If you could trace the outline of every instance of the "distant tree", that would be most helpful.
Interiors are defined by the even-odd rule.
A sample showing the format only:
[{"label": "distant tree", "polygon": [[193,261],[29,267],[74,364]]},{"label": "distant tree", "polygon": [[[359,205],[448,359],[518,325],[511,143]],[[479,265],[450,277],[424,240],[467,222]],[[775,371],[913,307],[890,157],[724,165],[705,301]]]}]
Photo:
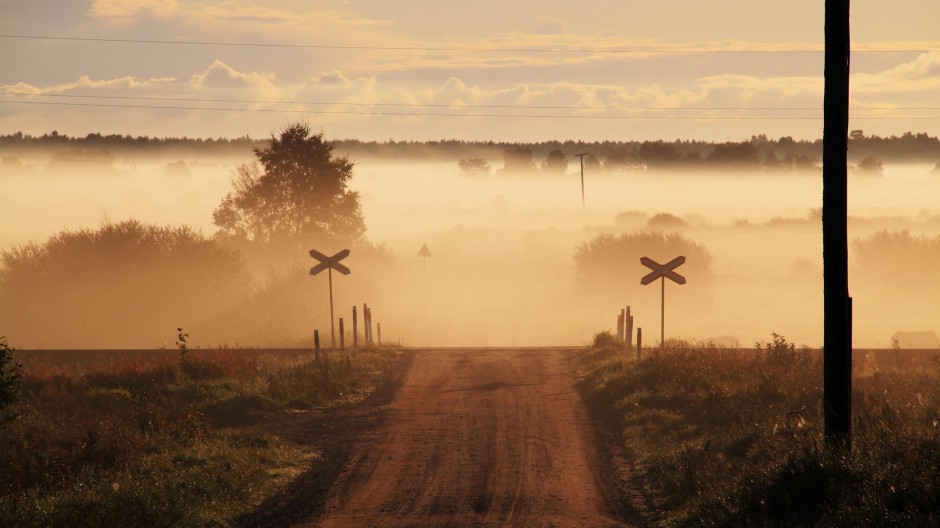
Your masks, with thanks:
[{"label": "distant tree", "polygon": [[[583,159],[584,167],[585,171],[589,171],[593,172],[601,169],[601,164],[598,158],[592,153],[588,153]],[[580,168],[580,160],[579,162],[579,170]]]},{"label": "distant tree", "polygon": [[758,167],[760,164],[759,153],[753,143],[749,142],[736,143],[730,142],[715,145],[715,149],[706,159],[707,163],[713,166],[725,169],[746,169]]},{"label": "distant tree", "polygon": [[567,171],[568,161],[564,153],[558,149],[552,149],[548,154],[546,159],[541,168],[542,172],[554,175],[562,175]]},{"label": "distant tree", "polygon": [[605,171],[612,173],[623,173],[638,170],[643,168],[644,164],[635,150],[626,146],[620,146],[614,148],[609,152],[604,164]]},{"label": "distant tree", "polygon": [[538,170],[533,158],[533,153],[531,149],[525,146],[514,146],[504,152],[504,166],[500,171],[501,174],[517,175],[525,175],[534,173]]},{"label": "distant tree", "polygon": [[764,169],[769,170],[778,170],[782,168],[782,162],[777,156],[775,152],[771,150],[767,154],[764,159],[763,164]]},{"label": "distant tree", "polygon": [[673,143],[668,143],[661,141],[646,141],[641,144],[637,151],[639,157],[649,168],[667,168],[676,165],[681,162],[681,154]]},{"label": "distant tree", "polygon": [[908,231],[889,231],[885,230],[854,240],[852,245],[854,266],[852,273],[853,280],[866,295],[878,299],[886,304],[893,301],[901,304],[907,313],[914,314],[925,310],[929,313],[936,313],[936,300],[940,294],[940,276],[935,271],[937,262],[940,262],[940,236],[932,236],[912,234]]},{"label": "distant tree", "polygon": [[879,176],[883,174],[883,162],[870,155],[864,157],[858,162],[857,167],[858,172],[867,175],[874,175]]},{"label": "distant tree", "polygon": [[675,230],[689,227],[689,223],[683,219],[670,213],[659,213],[649,218],[647,222],[648,227],[655,230]]},{"label": "distant tree", "polygon": [[471,158],[467,159],[462,159],[458,162],[458,166],[462,174],[469,176],[485,176],[489,175],[491,168],[489,164],[486,160],[479,158]]},{"label": "distant tree", "polygon": [[695,242],[678,233],[667,233],[655,230],[645,230],[618,235],[602,234],[578,245],[575,251],[574,258],[578,270],[588,285],[596,286],[598,295],[605,295],[609,292],[619,296],[625,291],[640,291],[639,277],[650,271],[639,262],[642,256],[664,263],[680,255],[687,257],[687,261],[679,271],[697,288],[706,287],[713,281],[713,257],[704,245]]},{"label": "distant tree", "polygon": [[253,149],[258,163],[241,165],[237,169],[233,184],[234,190],[226,195],[213,214],[213,219],[223,237],[241,238],[263,243],[288,239],[299,240],[355,240],[360,238],[366,230],[357,193],[349,190],[346,185],[352,176],[353,164],[345,157],[334,157],[332,144],[325,140],[322,133],[311,134],[308,124],[289,124],[278,137],[272,136],[269,147]]}]

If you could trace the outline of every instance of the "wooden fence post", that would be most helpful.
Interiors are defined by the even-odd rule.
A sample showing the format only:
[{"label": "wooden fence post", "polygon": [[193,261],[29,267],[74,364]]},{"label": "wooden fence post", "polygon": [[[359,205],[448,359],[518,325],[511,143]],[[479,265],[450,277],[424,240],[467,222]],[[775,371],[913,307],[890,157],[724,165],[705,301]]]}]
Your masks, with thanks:
[{"label": "wooden fence post", "polygon": [[354,304],[352,313],[353,317],[353,349],[357,348],[358,344],[358,327],[357,308]]},{"label": "wooden fence post", "polygon": [[377,335],[377,344],[381,346],[382,340],[382,334],[381,325],[380,323],[376,323]]},{"label": "wooden fence post", "polygon": [[367,303],[364,303],[362,311],[363,323],[363,336],[364,346],[369,346],[369,316],[368,307]]},{"label": "wooden fence post", "polygon": [[315,355],[315,359],[318,364],[321,360],[320,353],[320,348],[319,331],[315,329],[314,333]]},{"label": "wooden fence post", "polygon": [[625,315],[625,334],[628,352],[632,350],[633,346],[633,337],[634,319],[631,313],[631,307],[627,305]]},{"label": "wooden fence post", "polygon": [[636,358],[638,362],[641,359],[642,347],[642,328],[637,328],[637,335]]},{"label": "wooden fence post", "polygon": [[345,350],[345,346],[344,337],[345,339],[344,330],[344,320],[341,316],[339,319],[340,347],[340,351]]},{"label": "wooden fence post", "polygon": [[623,340],[624,324],[624,315],[622,309],[620,314],[618,314],[617,323],[617,339],[621,341]]}]

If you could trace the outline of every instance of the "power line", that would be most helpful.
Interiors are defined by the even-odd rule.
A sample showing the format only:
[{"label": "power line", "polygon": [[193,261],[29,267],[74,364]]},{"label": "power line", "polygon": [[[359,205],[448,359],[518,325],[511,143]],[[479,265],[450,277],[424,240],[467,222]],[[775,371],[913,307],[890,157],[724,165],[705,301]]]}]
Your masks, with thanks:
[{"label": "power line", "polygon": [[[822,116],[711,116],[707,115],[693,116],[672,116],[652,115],[654,116],[549,114],[449,113],[419,112],[396,112],[374,111],[289,109],[248,108],[152,105],[136,105],[105,103],[83,103],[52,101],[0,101],[1,104],[41,105],[79,107],[201,111],[212,111],[313,114],[326,115],[356,115],[406,117],[492,118],[517,119],[578,119],[601,120],[723,120],[732,121],[736,120],[749,121],[776,120],[822,120]],[[940,120],[940,116],[933,117],[925,116],[880,116],[878,117],[853,117],[854,120]]]},{"label": "power line", "polygon": [[[338,105],[411,108],[455,108],[452,104],[436,103],[394,103],[351,101],[285,101],[258,99],[196,98],[188,97],[96,95],[86,94],[24,93],[20,92],[0,91],[0,95],[20,97],[45,97],[114,100],[225,103],[261,104],[282,105],[309,105],[332,106]],[[681,107],[658,106],[592,105],[488,105],[484,104],[476,105],[468,104],[458,108],[491,109],[540,110],[611,110],[634,111],[725,111],[729,110],[766,111],[822,111],[822,107],[793,106],[759,107],[731,106],[703,106]],[[870,106],[868,107],[853,107],[857,111],[940,111],[940,107],[922,107]]]},{"label": "power line", "polygon": [[[342,50],[401,51],[442,52],[514,53],[556,53],[573,54],[596,53],[631,54],[821,54],[825,50],[818,48],[763,49],[693,48],[678,47],[672,48],[616,48],[612,49],[594,48],[498,48],[407,46],[383,46],[273,43],[169,40],[157,39],[100,38],[90,37],[70,37],[43,35],[14,35],[0,34],[0,38],[27,40],[40,40],[109,43],[171,45],[277,48]],[[916,49],[918,48],[892,49],[857,49],[852,53],[925,53],[935,50],[931,48]]]},{"label": "power line", "polygon": [[50,105],[59,106],[116,108],[135,109],[179,110],[198,111],[202,110],[219,111],[275,113],[304,113],[330,115],[357,115],[411,117],[473,117],[490,118],[591,119],[677,119],[682,120],[695,119],[748,120],[776,119],[785,120],[821,119],[821,117],[768,116],[763,117],[751,116],[728,116],[724,117],[690,116],[619,116],[597,115],[543,114],[451,113],[370,111],[338,110],[248,108],[153,105],[134,105],[110,103],[82,103],[51,101],[0,101],[0,103],[9,104]]}]

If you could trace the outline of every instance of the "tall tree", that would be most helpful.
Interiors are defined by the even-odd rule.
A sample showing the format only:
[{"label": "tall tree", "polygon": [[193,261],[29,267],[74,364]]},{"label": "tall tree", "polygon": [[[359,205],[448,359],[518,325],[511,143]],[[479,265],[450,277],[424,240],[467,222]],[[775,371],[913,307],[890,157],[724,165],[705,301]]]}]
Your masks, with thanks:
[{"label": "tall tree", "polygon": [[223,236],[241,238],[263,243],[290,240],[306,241],[327,240],[353,241],[360,238],[366,230],[357,193],[348,189],[347,184],[351,177],[354,164],[345,157],[333,156],[333,144],[325,140],[322,133],[311,134],[309,125],[298,123],[287,126],[278,137],[272,136],[270,147],[254,149],[257,163],[241,165],[237,168],[232,191],[225,196],[213,215],[213,220]]}]

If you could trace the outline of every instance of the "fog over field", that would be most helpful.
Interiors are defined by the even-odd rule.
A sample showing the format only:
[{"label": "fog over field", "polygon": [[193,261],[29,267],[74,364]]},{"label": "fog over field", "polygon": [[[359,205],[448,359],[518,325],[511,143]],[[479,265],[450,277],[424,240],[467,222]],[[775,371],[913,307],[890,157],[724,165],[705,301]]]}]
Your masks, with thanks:
[{"label": "fog over field", "polygon": [[[577,157],[563,176],[469,176],[459,171],[456,160],[356,158],[350,188],[360,193],[369,241],[389,248],[394,259],[364,265],[356,249],[346,261],[353,274],[333,277],[337,311],[350,325],[350,306],[368,301],[383,329],[383,339],[410,345],[582,345],[597,331],[614,327],[619,309],[629,305],[649,344],[660,339],[660,283],[640,287],[639,280],[648,270],[636,260],[611,263],[614,278],[582,272],[574,258],[577,247],[599,235],[631,233],[652,228],[677,233],[709,250],[712,268],[702,276],[691,260],[677,272],[688,270],[688,285],[666,284],[666,336],[691,339],[734,338],[743,347],[768,338],[772,331],[813,347],[822,345],[822,239],[817,208],[821,207],[822,179],[819,172],[626,172],[614,175],[597,169],[585,171],[585,210],[582,206]],[[250,151],[243,157],[178,157],[171,154],[137,159],[58,159],[31,154],[0,166],[0,205],[6,219],[0,229],[0,245],[3,249],[31,241],[40,243],[63,229],[96,228],[104,221],[119,222],[130,218],[161,225],[190,225],[208,236],[215,232],[211,214],[231,187],[235,166],[254,160]],[[850,175],[850,243],[884,229],[934,237],[940,235],[940,179],[928,164],[885,163],[883,176]],[[940,330],[940,314],[917,284],[937,280],[924,275],[935,266],[912,254],[898,273],[909,285],[910,293],[886,296],[880,284],[852,267],[856,347],[889,347],[895,330]],[[265,335],[192,336],[193,343],[204,346],[310,342],[313,328],[329,336],[327,277],[323,274],[303,282],[302,304],[281,306],[292,321]],[[315,264],[300,247],[293,259],[249,260],[257,287],[270,277],[271,270]],[[19,328],[2,329],[20,347],[90,347],[93,343],[63,343],[51,335],[18,334]],[[173,328],[166,328],[166,342],[128,340],[123,346],[146,347],[172,346]],[[433,255],[424,261],[416,254],[424,243]],[[649,254],[661,263],[678,255]]]}]

